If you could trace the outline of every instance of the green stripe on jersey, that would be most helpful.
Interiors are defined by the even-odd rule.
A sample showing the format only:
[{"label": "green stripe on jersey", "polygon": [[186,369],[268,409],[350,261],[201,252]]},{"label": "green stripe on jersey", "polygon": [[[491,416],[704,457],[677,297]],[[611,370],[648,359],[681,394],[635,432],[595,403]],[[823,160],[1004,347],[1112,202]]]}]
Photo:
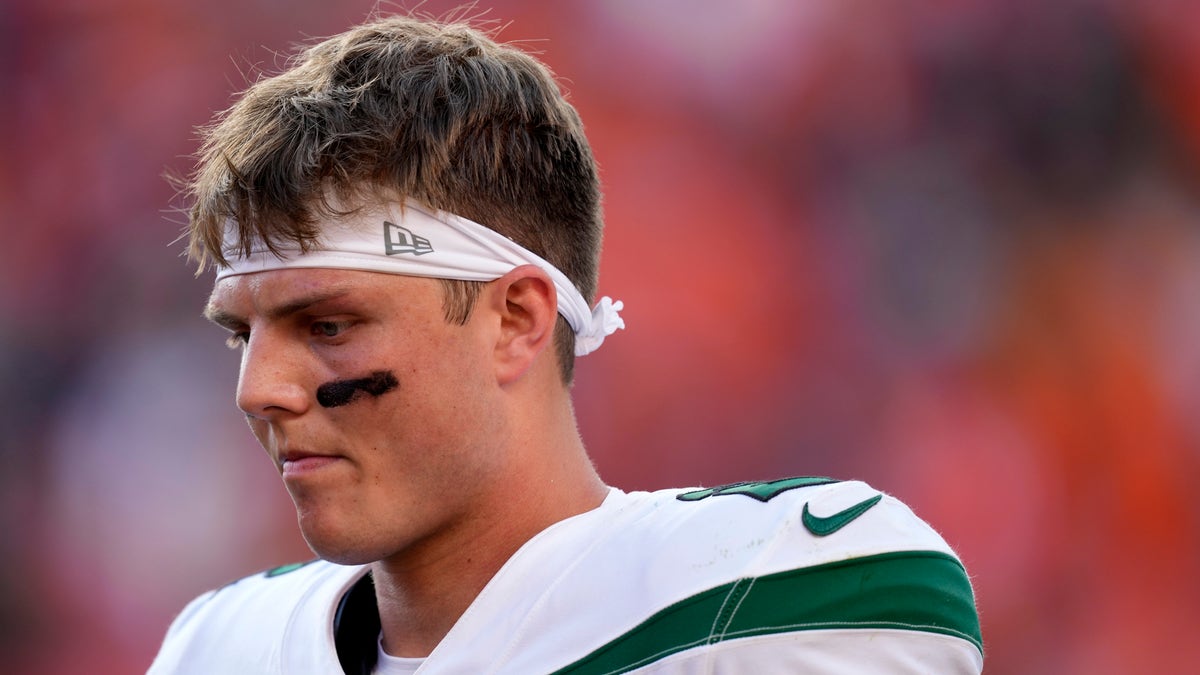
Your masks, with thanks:
[{"label": "green stripe on jersey", "polygon": [[900,629],[949,635],[968,640],[982,652],[981,634],[970,583],[962,564],[952,556],[940,552],[914,551],[888,553],[793,570],[755,578],[746,578],[699,593],[663,609],[639,625],[554,674],[592,675],[624,673],[687,649],[731,639],[807,630],[838,629]]}]

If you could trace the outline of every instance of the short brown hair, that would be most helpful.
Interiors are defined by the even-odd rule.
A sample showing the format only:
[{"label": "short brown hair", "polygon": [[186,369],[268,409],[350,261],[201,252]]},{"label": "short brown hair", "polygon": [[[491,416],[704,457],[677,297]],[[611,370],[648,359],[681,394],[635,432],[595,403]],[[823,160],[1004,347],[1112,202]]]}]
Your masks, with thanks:
[{"label": "short brown hair", "polygon": [[[603,224],[596,166],[579,118],[544,65],[519,49],[501,44],[469,25],[395,16],[379,18],[299,51],[284,72],[255,82],[202,133],[197,169],[184,189],[190,201],[189,254],[201,267],[228,262],[221,246],[225,221],[237,221],[243,251],[259,240],[273,249],[290,243],[308,249],[320,233],[320,219],[338,214],[325,197],[331,193],[344,203],[375,196],[413,200],[478,221],[545,258],[568,276],[590,303],[595,295]],[[477,290],[447,281],[447,319],[467,317]],[[555,340],[565,383],[572,381],[574,335],[560,316]]]}]

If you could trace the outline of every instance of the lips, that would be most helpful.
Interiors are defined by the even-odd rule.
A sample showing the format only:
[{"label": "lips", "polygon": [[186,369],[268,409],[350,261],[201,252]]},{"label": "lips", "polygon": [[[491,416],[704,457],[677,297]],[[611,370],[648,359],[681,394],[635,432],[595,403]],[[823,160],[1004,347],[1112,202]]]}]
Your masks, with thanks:
[{"label": "lips", "polygon": [[292,450],[285,453],[281,456],[281,469],[284,478],[296,478],[314,473],[342,460],[342,456],[328,455],[303,451]]}]

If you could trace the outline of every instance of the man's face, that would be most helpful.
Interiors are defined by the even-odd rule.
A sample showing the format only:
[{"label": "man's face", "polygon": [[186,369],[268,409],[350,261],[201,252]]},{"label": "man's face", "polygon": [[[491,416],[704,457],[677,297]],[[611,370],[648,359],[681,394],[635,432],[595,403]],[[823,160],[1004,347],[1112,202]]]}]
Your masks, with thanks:
[{"label": "man's face", "polygon": [[495,403],[497,385],[490,359],[489,326],[475,313],[465,326],[451,325],[443,318],[441,286],[436,280],[359,271],[315,269],[284,269],[230,277],[217,282],[206,310],[211,319],[231,331],[242,352],[236,405],[246,414],[252,431],[274,461],[295,504],[302,532],[316,554],[338,563],[361,563],[386,558],[468,523],[487,479],[502,468],[501,442],[508,431]]}]

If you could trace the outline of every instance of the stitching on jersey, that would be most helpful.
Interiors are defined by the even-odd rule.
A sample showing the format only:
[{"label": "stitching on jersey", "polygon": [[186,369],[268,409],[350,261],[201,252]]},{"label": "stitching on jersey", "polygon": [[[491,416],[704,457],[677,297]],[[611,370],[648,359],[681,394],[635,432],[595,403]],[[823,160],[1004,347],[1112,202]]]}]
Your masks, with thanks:
[{"label": "stitching on jersey", "polygon": [[734,618],[740,609],[745,599],[749,596],[750,592],[758,579],[757,577],[752,577],[745,591],[741,596],[726,621],[719,637],[718,641],[724,640],[728,634],[728,630]]},{"label": "stitching on jersey", "polygon": [[[726,631],[733,617],[749,590],[753,585],[754,580],[743,578],[734,582],[723,599],[721,605],[715,615],[706,641],[710,644],[719,641]],[[736,597],[736,603],[733,609],[726,611],[731,599]]]}]

